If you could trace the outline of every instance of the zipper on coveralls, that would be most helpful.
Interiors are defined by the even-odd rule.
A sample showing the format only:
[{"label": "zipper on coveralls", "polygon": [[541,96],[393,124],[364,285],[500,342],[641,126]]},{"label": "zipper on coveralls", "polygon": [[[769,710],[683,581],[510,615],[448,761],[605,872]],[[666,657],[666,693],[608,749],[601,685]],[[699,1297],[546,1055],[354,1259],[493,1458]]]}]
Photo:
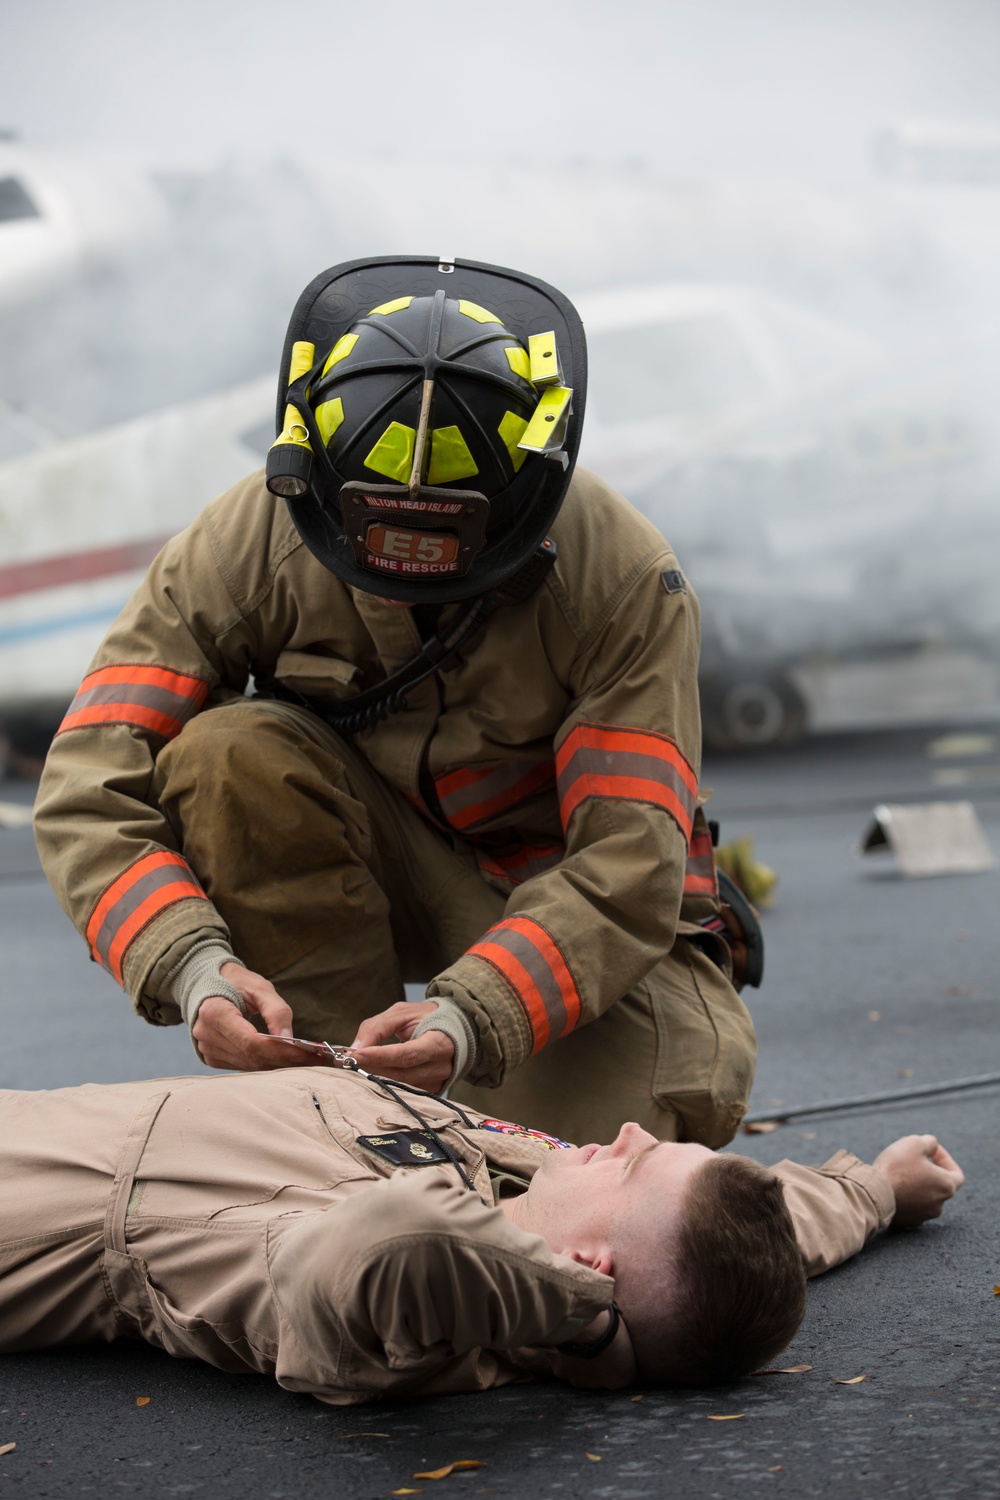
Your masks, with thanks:
[{"label": "zipper on coveralls", "polygon": [[327,1132],[333,1140],[337,1139],[328,1124],[319,1099],[315,1094],[312,1094],[312,1100],[315,1108]]}]

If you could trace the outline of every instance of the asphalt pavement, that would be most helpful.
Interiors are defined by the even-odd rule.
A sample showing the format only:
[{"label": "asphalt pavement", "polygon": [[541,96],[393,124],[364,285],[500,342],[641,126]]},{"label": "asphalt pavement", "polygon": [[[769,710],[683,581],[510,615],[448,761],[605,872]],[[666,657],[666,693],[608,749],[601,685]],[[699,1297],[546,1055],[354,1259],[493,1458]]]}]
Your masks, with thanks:
[{"label": "asphalt pavement", "polygon": [[[240,1378],[128,1343],[0,1359],[0,1497],[118,1495],[373,1500],[401,1493],[629,1500],[633,1497],[855,1497],[1000,1495],[1000,1256],[997,1246],[999,1087],[835,1115],[798,1118],[766,1135],[740,1135],[732,1147],[768,1164],[784,1157],[820,1162],[842,1144],[869,1158],[898,1134],[934,1131],[965,1167],[968,1183],[942,1220],[918,1231],[884,1236],[855,1261],[811,1285],[808,1317],[781,1365],[811,1365],[805,1373],[759,1376],[711,1393],[655,1391],[584,1395],[556,1385],[528,1385],[475,1395],[332,1409],[255,1377]],[[780,876],[774,907],[766,914],[767,970],[762,990],[748,993],[760,1034],[761,1060],[751,1110],[766,1111],[998,1072],[1000,872],[913,880],[898,875],[891,858],[853,853],[876,803],[971,799],[995,853],[1000,854],[1000,743],[978,724],[966,741],[947,730],[816,739],[785,753],[711,760],[704,770],[724,839],[753,834],[758,856]],[[198,1070],[185,1035],[136,1021],[116,986],[91,963],[40,874],[28,828],[0,828],[0,1087],[40,1088]],[[483,1464],[434,1481],[412,1477],[460,1458]],[[0,783],[0,803],[30,803],[29,783]]]}]

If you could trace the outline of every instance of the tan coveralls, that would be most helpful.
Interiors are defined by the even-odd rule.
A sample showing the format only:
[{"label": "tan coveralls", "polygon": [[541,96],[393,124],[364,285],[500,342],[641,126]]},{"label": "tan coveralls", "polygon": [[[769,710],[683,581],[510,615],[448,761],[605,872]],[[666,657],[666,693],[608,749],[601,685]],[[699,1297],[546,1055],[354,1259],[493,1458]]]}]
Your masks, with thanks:
[{"label": "tan coveralls", "polygon": [[[0,1091],[0,1351],[19,1351],[87,1340],[141,1337],[175,1355],[199,1358],[228,1371],[270,1373],[285,1387],[345,1405],[378,1395],[472,1391],[551,1372],[554,1344],[572,1338],[611,1302],[613,1280],[550,1251],[542,1239],[517,1229],[495,1204],[489,1175],[501,1171],[529,1179],[553,1145],[529,1134],[511,1134],[463,1124],[445,1102],[421,1099],[417,1107],[465,1164],[476,1191],[462,1187],[453,1164],[395,1168],[357,1137],[385,1138],[416,1127],[411,1117],[370,1083],[350,1073],[312,1068],[214,1078],[183,1078],[37,1092]],[[856,1252],[894,1213],[893,1195],[882,1174],[842,1152],[819,1170],[782,1162],[778,1167],[809,1274],[817,1274]]]},{"label": "tan coveralls", "polygon": [[97,654],[50,752],[37,801],[36,832],[46,875],[97,959],[123,984],[140,1014],[160,1025],[179,1021],[168,978],[197,942],[229,937],[240,961],[271,979],[293,1008],[301,1034],[349,1043],[359,1022],[402,997],[402,980],[432,981],[428,994],[452,997],[468,1014],[480,1049],[468,1083],[500,1091],[459,1090],[459,1097],[571,1138],[610,1138],[627,1118],[657,1134],[721,1145],[731,1138],[745,1109],[756,1061],[753,1023],[722,969],[689,941],[718,907],[711,843],[699,804],[698,607],[661,535],[609,488],[579,470],[554,527],[559,562],[533,598],[497,613],[455,666],[412,691],[407,708],[346,742],[305,708],[242,696],[251,676],[264,693],[279,683],[315,699],[340,699],[380,680],[414,656],[420,643],[419,615],[345,586],[314,559],[258,473],[236,486],[164,549]]}]

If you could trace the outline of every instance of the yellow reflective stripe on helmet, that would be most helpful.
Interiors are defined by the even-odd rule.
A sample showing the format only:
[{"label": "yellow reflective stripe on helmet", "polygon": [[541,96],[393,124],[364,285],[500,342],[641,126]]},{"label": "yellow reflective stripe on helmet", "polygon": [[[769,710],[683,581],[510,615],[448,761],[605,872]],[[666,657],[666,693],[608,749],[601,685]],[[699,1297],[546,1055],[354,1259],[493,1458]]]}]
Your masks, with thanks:
[{"label": "yellow reflective stripe on helmet", "polygon": [[544,389],[538,404],[518,444],[519,448],[540,453],[557,449],[562,445],[573,389],[560,386],[550,386]]},{"label": "yellow reflective stripe on helmet", "polygon": [[358,340],[358,335],[354,333],[347,333],[342,336],[334,346],[323,367],[322,375],[326,375],[330,368],[348,356],[351,352]]},{"label": "yellow reflective stripe on helmet", "polygon": [[514,412],[508,410],[498,428],[498,434],[505,445],[509,454],[515,473],[519,471],[527,456],[526,452],[519,450],[518,443],[528,425],[527,420]]},{"label": "yellow reflective stripe on helmet", "polygon": [[365,466],[399,483],[406,483],[410,478],[416,433],[415,429],[393,421],[386,429],[364,461]]},{"label": "yellow reflective stripe on helmet", "polygon": [[491,312],[470,301],[460,299],[458,305],[460,312],[480,323],[487,323],[492,322],[501,323],[501,319]]},{"label": "yellow reflective stripe on helmet", "polygon": [[431,437],[431,453],[427,484],[434,485],[475,476],[479,471],[458,425],[433,430]]},{"label": "yellow reflective stripe on helmet", "polygon": [[531,380],[529,355],[521,345],[506,346],[504,352],[513,373],[527,380]]},{"label": "yellow reflective stripe on helmet", "polygon": [[529,336],[528,347],[530,362],[530,379],[536,386],[544,386],[562,383],[563,378],[554,331]]},{"label": "yellow reflective stripe on helmet", "polygon": [[413,296],[407,296],[390,301],[380,305],[370,310],[369,316],[380,314],[385,315],[408,308],[413,300]]},{"label": "yellow reflective stripe on helmet", "polygon": [[[294,444],[305,447],[312,451],[307,429],[298,410],[293,404],[286,405],[282,432],[271,446],[276,447],[282,444]],[[295,341],[292,347],[289,369],[289,386],[311,369],[315,358],[315,345],[306,341]]]},{"label": "yellow reflective stripe on helmet", "polygon": [[281,444],[296,444],[311,449],[307,429],[297,408],[289,404],[285,410],[283,429],[271,447],[275,447]]},{"label": "yellow reflective stripe on helmet", "polygon": [[324,446],[328,445],[330,440],[344,420],[344,413],[342,399],[338,397],[331,400],[325,401],[315,408],[314,415]]},{"label": "yellow reflective stripe on helmet", "polygon": [[312,368],[315,357],[315,347],[313,343],[302,341],[295,341],[292,348],[289,371],[289,386]]}]

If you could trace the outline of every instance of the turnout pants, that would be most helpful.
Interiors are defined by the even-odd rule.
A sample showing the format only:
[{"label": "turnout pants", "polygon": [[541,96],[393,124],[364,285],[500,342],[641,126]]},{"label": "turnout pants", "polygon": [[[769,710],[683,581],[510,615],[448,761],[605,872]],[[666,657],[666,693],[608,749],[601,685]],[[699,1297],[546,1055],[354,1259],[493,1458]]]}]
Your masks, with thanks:
[{"label": "turnout pants", "polygon": [[[183,851],[230,930],[234,951],[245,966],[269,978],[294,1011],[297,1035],[348,1043],[361,1020],[404,998],[404,982],[427,982],[465,952],[503,915],[506,898],[483,879],[470,846],[433,826],[354,749],[313,714],[281,701],[246,700],[202,712],[162,751],[157,763],[156,792]],[[680,936],[671,951],[638,986],[599,1017],[531,1058],[495,1089],[458,1085],[453,1096],[477,1108],[575,1141],[610,1140],[625,1120],[634,1120],[661,1139],[691,1139],[716,1147],[733,1138],[753,1082],[756,1048],[752,1020],[722,970]]]}]

